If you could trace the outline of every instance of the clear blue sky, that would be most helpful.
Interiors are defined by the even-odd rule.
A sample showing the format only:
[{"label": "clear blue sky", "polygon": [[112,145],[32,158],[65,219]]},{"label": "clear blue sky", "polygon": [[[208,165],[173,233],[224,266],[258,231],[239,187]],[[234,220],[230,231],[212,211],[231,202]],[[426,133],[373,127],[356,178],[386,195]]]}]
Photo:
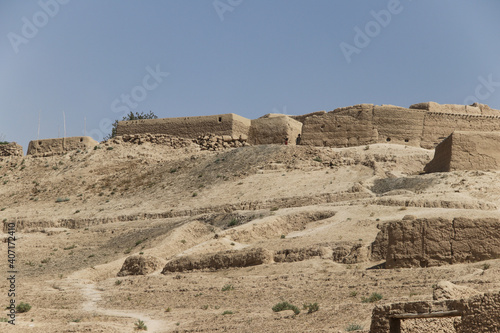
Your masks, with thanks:
[{"label": "clear blue sky", "polygon": [[109,123],[123,116],[126,109],[142,112],[152,111],[160,117],[171,117],[235,113],[252,119],[271,112],[300,114],[363,103],[405,105],[428,101],[459,104],[475,99],[500,110],[500,1],[496,0],[371,0],[367,1],[315,0],[167,0],[163,1],[111,0],[66,0],[0,1],[0,140],[17,141],[26,149],[29,141],[37,138],[38,116],[41,111],[40,139],[63,136],[63,110],[66,117],[66,136],[83,135],[85,117],[87,132],[99,140],[109,132]]}]

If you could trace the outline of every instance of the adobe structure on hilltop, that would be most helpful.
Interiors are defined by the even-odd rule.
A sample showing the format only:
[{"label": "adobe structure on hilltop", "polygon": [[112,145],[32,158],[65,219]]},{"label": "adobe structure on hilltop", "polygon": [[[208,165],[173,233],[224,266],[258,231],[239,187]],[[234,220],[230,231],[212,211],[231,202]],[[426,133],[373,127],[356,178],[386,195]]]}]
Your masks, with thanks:
[{"label": "adobe structure on hilltop", "polygon": [[377,143],[396,143],[432,149],[455,131],[493,131],[500,130],[500,111],[483,104],[464,105],[442,104],[430,102],[411,105],[409,108],[387,105],[362,104],[340,108],[327,112],[323,111],[297,116],[289,116],[278,114],[271,114],[252,120],[233,114],[206,116],[123,121],[118,122],[117,136],[148,133],[155,134],[165,134],[193,139],[205,134],[225,135],[236,137],[247,136],[249,144],[276,144],[283,143],[284,138],[288,136],[290,144],[294,144],[298,134],[302,135],[301,144],[317,146],[342,147],[356,146]]},{"label": "adobe structure on hilltop", "polygon": [[99,143],[90,137],[86,136],[82,136],[80,137],[67,137],[63,138],[51,139],[36,140],[30,141],[28,148],[27,155],[40,156],[49,156],[61,154],[71,151],[82,149],[80,150],[91,149]]},{"label": "adobe structure on hilltop", "polygon": [[268,114],[258,119],[252,120],[231,113],[226,114],[207,116],[153,119],[136,120],[128,121],[119,121],[117,128],[117,136],[151,133],[149,134],[166,134],[186,138],[195,139],[200,136],[211,134],[218,136],[230,136],[234,138],[244,137],[250,144],[264,144],[283,143],[284,138],[288,137],[291,142],[295,142],[295,138],[302,132],[302,123],[290,117],[279,114]]},{"label": "adobe structure on hilltop", "polygon": [[[390,105],[362,104],[339,108],[329,112],[322,111],[296,116],[291,116],[280,114],[268,114],[257,119],[251,120],[232,113],[219,115],[122,121],[118,121],[117,132],[118,137],[137,134],[166,135],[189,139],[196,139],[208,135],[212,135],[255,145],[262,144],[283,144],[286,137],[291,146],[300,133],[302,137],[301,144],[314,146],[345,147],[382,143],[404,144],[429,149],[433,149],[443,141],[436,151],[435,159],[425,170],[429,172],[444,171],[475,168],[482,163],[472,160],[465,164],[450,157],[452,151],[458,152],[474,144],[474,146],[491,152],[489,145],[497,146],[500,136],[491,132],[500,131],[500,111],[483,104],[462,105],[442,104],[427,102],[412,105],[408,108]],[[36,140],[30,142],[27,154],[35,156],[49,156],[75,150],[92,148],[99,143],[89,137],[71,137],[67,138]],[[500,154],[492,153],[488,166],[495,169],[500,168]],[[2,152],[3,156],[14,154],[11,150]],[[15,154],[22,156],[18,148]],[[470,153],[467,149],[462,155]],[[455,147],[459,142],[464,144]],[[481,154],[476,159],[483,158]]]}]

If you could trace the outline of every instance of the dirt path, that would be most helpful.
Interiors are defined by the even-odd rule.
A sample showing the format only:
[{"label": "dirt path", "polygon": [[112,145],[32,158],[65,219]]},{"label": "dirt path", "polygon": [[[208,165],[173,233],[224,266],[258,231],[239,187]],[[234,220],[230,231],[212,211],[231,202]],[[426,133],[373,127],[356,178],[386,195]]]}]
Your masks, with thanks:
[{"label": "dirt path", "polygon": [[118,317],[132,318],[143,321],[147,327],[147,332],[158,333],[168,332],[176,325],[163,320],[153,319],[146,313],[127,310],[111,309],[102,308],[98,305],[102,298],[101,296],[102,292],[98,290],[96,286],[92,281],[72,278],[68,277],[63,284],[65,289],[81,293],[85,300],[82,305],[82,309],[87,312],[92,312],[98,314],[109,316]]}]

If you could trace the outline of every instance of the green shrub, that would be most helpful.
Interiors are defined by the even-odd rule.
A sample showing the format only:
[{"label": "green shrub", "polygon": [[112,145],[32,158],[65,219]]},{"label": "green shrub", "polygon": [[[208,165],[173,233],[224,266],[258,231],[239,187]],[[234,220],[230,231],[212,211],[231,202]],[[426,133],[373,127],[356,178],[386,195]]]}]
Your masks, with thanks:
[{"label": "green shrub", "polygon": [[[135,111],[135,115],[131,110],[127,115],[122,118],[122,121],[126,121],[144,119],[157,119],[158,117],[151,111],[148,113],[140,112],[142,113],[136,112]],[[103,140],[106,141],[116,136],[117,132],[118,122],[118,120],[114,120],[116,121],[112,124],[112,129],[111,133],[104,137]]]},{"label": "green shrub", "polygon": [[358,331],[363,330],[363,327],[361,325],[357,324],[350,324],[350,325],[346,327],[346,331],[349,332],[354,331]]},{"label": "green shrub", "polygon": [[308,312],[306,312],[310,314],[319,310],[319,306],[318,303],[310,303],[308,304],[304,304],[303,306],[304,310],[308,310]]},{"label": "green shrub", "polygon": [[233,218],[228,224],[229,228],[230,227],[238,225],[239,221],[235,218]]},{"label": "green shrub", "polygon": [[145,321],[139,320],[133,325],[137,326],[134,328],[137,330],[143,330],[147,331],[147,327],[144,322]]},{"label": "green shrub", "polygon": [[225,311],[221,314],[224,315],[229,315],[233,314],[233,312],[228,310]]},{"label": "green shrub", "polygon": [[27,312],[31,309],[31,305],[30,304],[21,302],[17,305],[16,310],[19,313],[23,313]]},{"label": "green shrub", "polygon": [[70,201],[70,199],[68,198],[57,198],[56,201],[56,203],[65,202]]},{"label": "green shrub", "polygon": [[74,243],[73,245],[62,249],[67,250],[71,250],[77,247],[76,246]]},{"label": "green shrub", "polygon": [[320,162],[321,164],[322,160],[319,156],[316,156],[313,160],[317,162]]},{"label": "green shrub", "polygon": [[225,284],[227,285],[223,286],[221,290],[223,291],[227,291],[234,290],[234,287],[230,284]]},{"label": "green shrub", "polygon": [[283,302],[279,303],[272,307],[272,309],[274,312],[278,312],[286,310],[292,310],[297,316],[300,312],[300,311],[298,307],[285,301],[286,302]]},{"label": "green shrub", "polygon": [[367,298],[363,297],[362,300],[363,303],[373,303],[378,301],[382,299],[384,297],[381,294],[374,292]]}]

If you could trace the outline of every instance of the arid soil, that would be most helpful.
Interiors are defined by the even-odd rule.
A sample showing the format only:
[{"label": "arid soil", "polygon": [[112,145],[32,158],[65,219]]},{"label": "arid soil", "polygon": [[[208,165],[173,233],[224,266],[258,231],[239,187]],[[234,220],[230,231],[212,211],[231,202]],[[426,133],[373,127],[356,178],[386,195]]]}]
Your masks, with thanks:
[{"label": "arid soil", "polygon": [[[6,307],[9,303],[7,228],[9,223],[16,222],[15,301],[32,305],[31,311],[16,314],[15,325],[0,321],[0,332],[135,332],[139,321],[143,321],[149,332],[322,332],[369,331],[372,308],[377,304],[416,300],[432,300],[433,286],[444,280],[482,291],[500,291],[500,260],[426,268],[382,269],[384,260],[371,255],[371,245],[378,233],[377,225],[412,215],[418,218],[497,217],[500,192],[497,184],[500,174],[496,171],[458,171],[446,173],[423,174],[423,168],[433,157],[434,151],[409,146],[381,144],[344,149],[300,146],[265,145],[234,148],[216,152],[202,150],[195,144],[177,149],[165,145],[110,143],[90,151],[77,151],[60,156],[42,157],[12,157],[0,159],[0,217],[4,224],[0,249],[0,300]],[[118,275],[126,258],[133,255],[155,257],[154,265],[129,268],[128,273],[144,272],[148,275]],[[272,307],[285,300],[302,310],[297,316],[292,310],[273,312]],[[383,298],[374,303],[361,301],[375,292]],[[303,305],[318,303],[319,309],[309,314]],[[0,318],[9,319],[7,309]]]}]

